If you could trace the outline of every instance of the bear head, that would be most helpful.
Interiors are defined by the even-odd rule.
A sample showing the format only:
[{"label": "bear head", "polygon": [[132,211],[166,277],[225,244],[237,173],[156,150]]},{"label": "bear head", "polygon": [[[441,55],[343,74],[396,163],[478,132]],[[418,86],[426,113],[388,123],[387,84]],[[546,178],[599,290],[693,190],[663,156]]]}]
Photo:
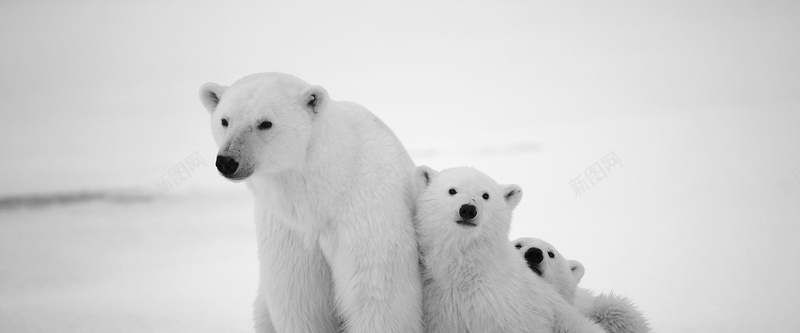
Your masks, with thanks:
[{"label": "bear head", "polygon": [[216,159],[216,167],[223,176],[234,181],[242,181],[255,173],[264,172],[272,172],[301,167],[312,136],[312,131],[316,117],[323,111],[328,100],[327,92],[321,87],[311,85],[295,77],[278,73],[261,73],[251,75],[239,80],[229,87],[219,85],[215,83],[206,83],[200,89],[200,97],[201,101],[210,114],[212,134],[219,148]]},{"label": "bear head", "polygon": [[549,283],[555,286],[559,293],[571,304],[574,302],[577,286],[585,272],[583,265],[579,262],[574,260],[568,260],[561,255],[552,245],[540,239],[534,238],[520,238],[511,242],[514,247],[524,258],[531,270]]},{"label": "bear head", "polygon": [[417,205],[417,226],[423,242],[436,242],[441,245],[463,245],[485,237],[500,237],[506,240],[510,224],[512,211],[521,200],[522,192],[518,185],[499,185],[487,175],[473,168],[463,167],[448,169],[438,172],[426,166],[420,166],[415,169],[415,182],[418,190]]}]

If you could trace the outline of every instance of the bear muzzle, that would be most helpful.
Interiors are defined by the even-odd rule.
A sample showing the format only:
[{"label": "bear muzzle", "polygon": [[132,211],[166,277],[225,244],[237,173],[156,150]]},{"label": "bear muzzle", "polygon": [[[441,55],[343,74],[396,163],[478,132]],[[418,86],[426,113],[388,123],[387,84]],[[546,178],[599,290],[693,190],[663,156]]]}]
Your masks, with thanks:
[{"label": "bear muzzle", "polygon": [[227,178],[231,178],[236,172],[239,167],[239,163],[233,158],[228,156],[224,156],[218,155],[216,159],[216,163],[215,164],[218,170],[221,174]]},{"label": "bear muzzle", "polygon": [[525,252],[524,256],[526,261],[528,265],[537,275],[542,276],[543,274],[539,266],[542,262],[544,258],[543,253],[541,249],[535,247],[531,247]]},{"label": "bear muzzle", "polygon": [[473,220],[477,215],[477,209],[474,205],[470,204],[465,204],[460,207],[459,212],[459,216],[463,219],[455,221],[460,225],[475,227],[476,225]]}]

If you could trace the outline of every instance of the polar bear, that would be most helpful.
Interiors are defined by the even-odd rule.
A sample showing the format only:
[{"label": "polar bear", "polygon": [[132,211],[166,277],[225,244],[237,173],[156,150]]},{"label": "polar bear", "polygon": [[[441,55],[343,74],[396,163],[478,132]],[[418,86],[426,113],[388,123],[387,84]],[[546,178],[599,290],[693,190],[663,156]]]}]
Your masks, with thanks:
[{"label": "polar bear", "polygon": [[257,332],[422,332],[421,288],[418,253],[413,223],[414,185],[412,178],[415,165],[398,139],[381,120],[360,105],[332,100],[323,87],[311,85],[293,76],[277,73],[262,73],[244,77],[228,87],[209,82],[200,88],[200,99],[211,115],[211,130],[219,149],[215,163],[221,175],[232,181],[244,181],[255,197],[255,219],[260,267],[259,292],[254,305]]},{"label": "polar bear", "polygon": [[571,304],[573,304],[576,296],[577,285],[584,274],[585,270],[583,266],[580,262],[573,260],[567,260],[558,252],[556,248],[541,239],[533,238],[520,238],[512,242],[514,247],[525,260],[529,268],[535,273],[554,286],[559,293]]},{"label": "polar bear", "polygon": [[580,262],[566,259],[550,244],[540,239],[534,238],[520,238],[511,242],[514,247],[525,260],[532,271],[555,287],[563,297],[573,304],[585,315],[599,324],[609,333],[643,333],[650,332],[649,325],[642,314],[628,298],[613,293],[596,295],[588,289],[577,287],[585,272],[585,268]]},{"label": "polar bear", "polygon": [[423,310],[427,332],[603,332],[601,328],[583,316],[560,296],[553,287],[544,281],[530,283],[536,277],[508,244],[508,236],[512,212],[521,199],[522,191],[517,185],[500,185],[480,171],[465,167],[444,170],[440,173],[426,166],[419,166],[415,172],[415,181],[419,190],[416,215],[417,232],[423,270]]}]

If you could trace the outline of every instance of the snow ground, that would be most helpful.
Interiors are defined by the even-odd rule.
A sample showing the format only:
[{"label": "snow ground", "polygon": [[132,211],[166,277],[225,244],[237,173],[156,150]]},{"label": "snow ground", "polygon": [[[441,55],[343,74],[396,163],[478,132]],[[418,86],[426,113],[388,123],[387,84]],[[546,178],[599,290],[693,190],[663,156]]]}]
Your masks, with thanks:
[{"label": "snow ground", "polygon": [[219,196],[197,195],[193,197],[160,197],[138,202],[121,203],[97,202],[45,207],[37,209],[21,208],[0,212],[0,303],[0,332],[251,332],[251,306],[255,291],[257,267],[251,215],[247,196]]},{"label": "snow ground", "polygon": [[[588,270],[582,285],[597,291],[612,291],[631,297],[646,314],[656,332],[708,332],[797,331],[800,326],[792,317],[800,308],[800,282],[794,278],[800,267],[794,258],[800,249],[795,237],[800,231],[800,192],[783,192],[776,183],[778,175],[789,173],[780,150],[754,161],[750,157],[765,146],[749,146],[748,127],[736,128],[737,121],[728,121],[709,129],[701,125],[710,119],[695,116],[692,123],[681,117],[598,122],[586,126],[564,125],[487,136],[494,139],[464,145],[462,139],[416,137],[407,143],[417,163],[439,168],[469,164],[486,172],[502,183],[518,183],[525,193],[516,213],[510,238],[536,236],[556,244],[566,256],[582,261]],[[209,165],[168,195],[156,194],[149,183],[138,192],[123,192],[106,200],[36,206],[22,204],[4,205],[0,218],[0,331],[123,332],[247,332],[257,276],[250,196],[242,184],[227,183]],[[578,197],[568,182],[610,152],[616,153],[623,165]],[[752,124],[759,119],[749,119],[740,124]],[[724,137],[721,143],[707,137]]]}]

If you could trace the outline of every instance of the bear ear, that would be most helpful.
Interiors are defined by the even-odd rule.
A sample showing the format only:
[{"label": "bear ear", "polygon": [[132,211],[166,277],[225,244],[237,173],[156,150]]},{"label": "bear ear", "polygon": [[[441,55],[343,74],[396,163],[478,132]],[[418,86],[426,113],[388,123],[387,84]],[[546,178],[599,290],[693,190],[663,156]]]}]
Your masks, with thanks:
[{"label": "bear ear", "polygon": [[517,185],[506,185],[503,191],[503,197],[507,204],[512,209],[514,209],[520,201],[522,196],[522,192],[521,188]]},{"label": "bear ear", "polygon": [[439,173],[431,168],[423,165],[424,166],[419,166],[415,168],[414,173],[415,182],[418,190],[421,190],[428,187],[433,180],[437,177]]},{"label": "bear ear", "polygon": [[209,82],[202,85],[199,92],[200,99],[203,104],[209,113],[213,113],[220,101],[223,94],[228,88],[227,86],[221,86],[215,83]]},{"label": "bear ear", "polygon": [[310,109],[314,113],[318,113],[327,102],[329,98],[327,92],[323,87],[315,85],[307,89],[301,96],[301,101],[302,105]]},{"label": "bear ear", "polygon": [[580,281],[584,275],[585,271],[585,269],[583,265],[579,262],[574,260],[569,260],[568,262],[573,278],[575,284],[577,285]]}]

